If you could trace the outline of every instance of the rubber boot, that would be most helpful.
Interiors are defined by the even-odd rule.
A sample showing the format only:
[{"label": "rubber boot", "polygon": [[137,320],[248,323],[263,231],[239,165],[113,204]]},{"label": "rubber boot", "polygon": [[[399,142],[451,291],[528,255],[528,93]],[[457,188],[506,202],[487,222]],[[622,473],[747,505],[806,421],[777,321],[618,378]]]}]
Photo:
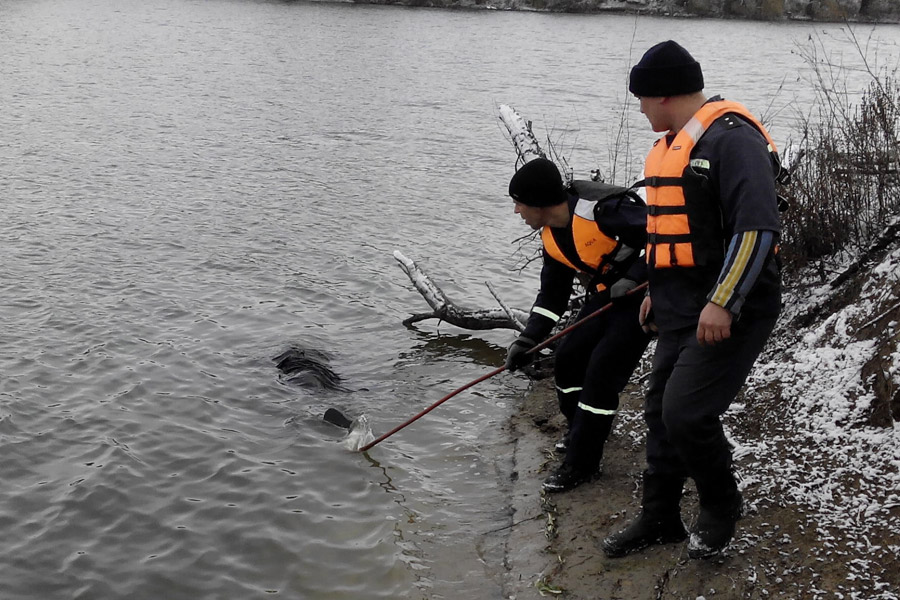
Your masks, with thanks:
[{"label": "rubber boot", "polygon": [[693,529],[688,544],[688,554],[690,558],[697,559],[709,558],[717,555],[727,547],[735,535],[736,523],[742,515],[742,496],[738,490],[734,476],[730,471],[715,476],[699,478],[697,483],[700,500],[700,511],[696,525]]},{"label": "rubber boot", "polygon": [[568,491],[583,483],[596,479],[599,475],[603,449],[612,427],[614,415],[596,414],[579,407],[576,410],[569,433],[569,440],[564,461],[556,471],[542,483],[542,487],[546,492],[558,493]]},{"label": "rubber boot", "polygon": [[568,491],[580,485],[594,480],[600,476],[600,472],[599,468],[591,470],[583,470],[578,468],[567,462],[563,462],[557,470],[542,483],[542,489],[551,493],[559,493]]},{"label": "rubber boot", "polygon": [[651,475],[645,471],[644,480],[642,510],[638,517],[624,529],[602,540],[601,547],[608,557],[615,558],[638,552],[651,545],[672,543],[683,541],[688,535],[680,515],[680,502],[685,478]]}]

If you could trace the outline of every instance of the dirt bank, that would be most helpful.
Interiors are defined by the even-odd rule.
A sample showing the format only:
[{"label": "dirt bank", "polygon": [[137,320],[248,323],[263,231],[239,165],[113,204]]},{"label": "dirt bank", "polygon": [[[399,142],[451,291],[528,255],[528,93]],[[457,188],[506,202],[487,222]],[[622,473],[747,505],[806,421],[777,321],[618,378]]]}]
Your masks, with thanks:
[{"label": "dirt bank", "polygon": [[[856,540],[839,540],[809,525],[809,520],[795,505],[777,497],[767,497],[773,485],[743,482],[743,490],[749,513],[740,522],[737,538],[721,558],[704,561],[689,560],[684,543],[649,548],[641,554],[619,559],[607,559],[598,546],[599,539],[623,526],[639,511],[640,476],[644,466],[644,430],[641,389],[634,384],[624,396],[615,430],[605,449],[602,478],[564,494],[542,495],[539,485],[558,460],[551,452],[563,424],[550,383],[536,382],[509,426],[516,440],[513,485],[514,522],[508,542],[506,597],[521,600],[553,596],[570,599],[605,600],[816,598],[894,598],[900,587],[900,571],[896,558],[886,564],[883,559],[853,570],[847,564],[870,560],[868,554],[857,550]],[[754,408],[743,408],[726,416],[726,422],[736,429],[755,419]],[[689,481],[682,514],[689,526],[696,516],[696,493]],[[896,548],[898,536],[887,527],[882,540],[871,540],[872,544]],[[747,468],[753,458],[745,457],[736,460]],[[869,573],[868,581],[859,575]]]}]

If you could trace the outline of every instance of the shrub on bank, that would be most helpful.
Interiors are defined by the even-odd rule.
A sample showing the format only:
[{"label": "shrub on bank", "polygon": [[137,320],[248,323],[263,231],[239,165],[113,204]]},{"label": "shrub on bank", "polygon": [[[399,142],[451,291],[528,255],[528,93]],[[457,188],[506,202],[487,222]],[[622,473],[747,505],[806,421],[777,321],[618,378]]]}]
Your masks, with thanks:
[{"label": "shrub on bank", "polygon": [[859,100],[838,79],[844,71],[811,50],[805,56],[815,69],[817,101],[810,113],[801,116],[799,132],[800,141],[794,145],[791,163],[792,181],[783,191],[791,207],[783,215],[784,232],[782,240],[783,256],[789,273],[817,261],[824,262],[842,254],[846,257],[863,253],[885,230],[900,208],[900,87],[895,70],[877,73],[867,67],[871,80]]}]

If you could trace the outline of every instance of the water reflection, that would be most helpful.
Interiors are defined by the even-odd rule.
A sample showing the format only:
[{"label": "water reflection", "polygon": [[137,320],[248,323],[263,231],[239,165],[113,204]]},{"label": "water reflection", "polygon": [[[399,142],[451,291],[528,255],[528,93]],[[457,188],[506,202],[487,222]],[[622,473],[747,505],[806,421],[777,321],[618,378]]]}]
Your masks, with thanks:
[{"label": "water reflection", "polygon": [[502,365],[505,359],[506,348],[499,346],[473,334],[463,333],[433,333],[412,329],[414,346],[408,350],[400,353],[398,357],[401,362],[417,363],[443,361],[454,359],[462,359],[466,362],[493,368]]}]

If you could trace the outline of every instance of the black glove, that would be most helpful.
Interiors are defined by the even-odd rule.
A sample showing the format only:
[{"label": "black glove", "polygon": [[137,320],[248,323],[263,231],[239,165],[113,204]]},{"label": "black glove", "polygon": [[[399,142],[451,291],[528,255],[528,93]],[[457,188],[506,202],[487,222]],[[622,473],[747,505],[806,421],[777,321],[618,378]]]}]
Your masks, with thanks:
[{"label": "black glove", "polygon": [[512,372],[529,364],[533,358],[533,353],[527,352],[536,346],[537,342],[525,336],[519,336],[509,347],[505,365],[506,369]]},{"label": "black glove", "polygon": [[625,278],[621,278],[612,285],[609,290],[610,292],[610,299],[613,301],[623,298],[633,289],[637,286],[637,282],[631,279]]}]

